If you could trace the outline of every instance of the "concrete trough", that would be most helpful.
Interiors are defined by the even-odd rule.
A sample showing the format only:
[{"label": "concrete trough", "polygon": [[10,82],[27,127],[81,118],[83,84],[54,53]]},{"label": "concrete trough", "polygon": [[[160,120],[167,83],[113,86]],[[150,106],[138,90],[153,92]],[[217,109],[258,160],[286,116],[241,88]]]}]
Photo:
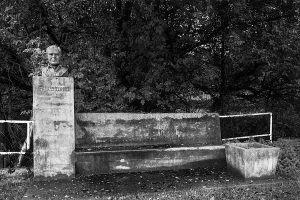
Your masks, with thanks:
[{"label": "concrete trough", "polygon": [[150,171],[185,169],[207,167],[222,167],[226,166],[225,150],[225,146],[205,146],[201,147],[181,147],[161,149],[148,149],[132,150],[110,151],[76,152],[76,175],[92,175],[97,174],[120,173]]},{"label": "concrete trough", "polygon": [[240,176],[246,179],[253,178],[260,178],[267,177],[275,175],[276,169],[277,164],[280,151],[280,148],[266,145],[254,142],[252,143],[233,143],[225,144],[226,159],[227,165],[227,169],[236,175]]},{"label": "concrete trough", "polygon": [[75,155],[76,161],[75,165],[76,169],[76,174],[81,175],[133,172],[164,170],[170,170],[216,166],[226,166],[225,151],[225,147],[221,146],[222,142],[221,140],[219,114],[213,113],[162,113],[148,114],[126,113],[78,113],[76,116],[76,144]]}]

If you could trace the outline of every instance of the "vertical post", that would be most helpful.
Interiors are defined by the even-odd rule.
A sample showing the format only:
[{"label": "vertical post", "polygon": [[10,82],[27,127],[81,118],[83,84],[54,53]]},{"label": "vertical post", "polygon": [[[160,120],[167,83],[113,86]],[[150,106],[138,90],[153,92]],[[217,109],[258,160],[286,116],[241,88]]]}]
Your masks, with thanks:
[{"label": "vertical post", "polygon": [[270,140],[272,144],[272,113],[270,113]]},{"label": "vertical post", "polygon": [[30,122],[27,122],[26,125],[27,125],[26,129],[27,127],[26,141],[26,149],[27,151],[30,147]]},{"label": "vertical post", "polygon": [[64,178],[73,177],[75,174],[75,162],[74,158],[75,144],[74,103],[74,87],[73,78],[69,77],[33,77],[33,102],[34,136],[33,140],[34,142],[34,176],[37,177]]}]

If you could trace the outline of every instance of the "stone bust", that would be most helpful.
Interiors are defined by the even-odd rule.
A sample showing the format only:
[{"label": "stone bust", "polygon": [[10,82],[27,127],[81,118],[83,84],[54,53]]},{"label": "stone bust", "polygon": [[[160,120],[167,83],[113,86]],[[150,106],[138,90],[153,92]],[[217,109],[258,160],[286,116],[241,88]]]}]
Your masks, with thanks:
[{"label": "stone bust", "polygon": [[61,48],[55,45],[50,45],[46,50],[47,57],[48,63],[47,65],[41,68],[41,74],[42,76],[53,77],[65,77],[69,75],[68,72],[68,68],[64,67],[60,64],[61,54]]}]

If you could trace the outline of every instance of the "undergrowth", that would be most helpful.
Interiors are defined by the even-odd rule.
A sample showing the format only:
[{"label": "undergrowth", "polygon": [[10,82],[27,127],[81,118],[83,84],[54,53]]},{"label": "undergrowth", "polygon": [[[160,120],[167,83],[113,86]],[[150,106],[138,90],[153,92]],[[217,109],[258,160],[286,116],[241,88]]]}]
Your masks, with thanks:
[{"label": "undergrowth", "polygon": [[280,154],[276,172],[281,175],[284,175],[289,177],[300,176],[300,152],[298,152],[297,147],[290,142],[292,141],[286,140],[278,140],[270,144],[273,146],[279,147],[281,151],[280,150]]}]

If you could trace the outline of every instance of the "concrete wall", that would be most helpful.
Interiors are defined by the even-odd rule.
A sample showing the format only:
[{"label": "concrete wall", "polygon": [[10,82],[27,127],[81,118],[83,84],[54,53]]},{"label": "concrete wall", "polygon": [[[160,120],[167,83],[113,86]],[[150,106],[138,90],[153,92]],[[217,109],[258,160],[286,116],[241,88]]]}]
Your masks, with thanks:
[{"label": "concrete wall", "polygon": [[210,166],[224,166],[226,163],[224,146],[220,146],[221,142],[221,138],[219,116],[213,113],[168,113],[144,114],[122,113],[78,113],[76,117],[76,173],[84,175],[146,171],[163,170],[205,167]]},{"label": "concrete wall", "polygon": [[96,147],[103,150],[109,148],[109,150],[117,149],[121,146],[124,147],[128,146],[128,149],[132,149],[138,146],[145,146],[149,145],[160,146],[193,146],[216,145],[221,144],[220,124],[218,115],[213,113],[171,113],[149,114],[117,113],[76,113],[76,148],[87,148]]},{"label": "concrete wall", "polygon": [[76,174],[86,175],[114,173],[135,172],[147,171],[164,170],[168,170],[187,169],[205,167],[222,167],[226,166],[225,151],[225,146],[206,146],[204,147],[184,147],[160,149],[129,150],[121,151],[107,151],[85,152],[76,152]]}]

